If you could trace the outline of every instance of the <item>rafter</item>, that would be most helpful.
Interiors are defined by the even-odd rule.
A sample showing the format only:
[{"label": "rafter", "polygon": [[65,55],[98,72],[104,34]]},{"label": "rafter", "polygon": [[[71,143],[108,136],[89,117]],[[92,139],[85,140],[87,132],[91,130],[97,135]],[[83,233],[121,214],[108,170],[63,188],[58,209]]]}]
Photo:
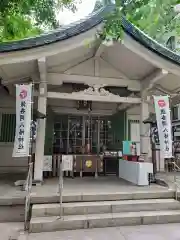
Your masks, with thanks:
[{"label": "rafter", "polygon": [[159,91],[163,94],[165,94],[171,96],[172,93],[173,95],[173,93],[165,88],[158,84],[155,84],[154,87],[156,89]]},{"label": "rafter", "polygon": [[180,76],[179,66],[178,65],[167,60],[161,56],[147,49],[147,48],[137,41],[136,41],[126,34],[124,34],[123,38],[122,43],[125,47],[134,53],[135,53],[141,57],[146,61],[153,65],[159,67],[157,68],[165,69],[170,72],[178,76]]},{"label": "rafter", "polygon": [[104,42],[100,42],[100,43],[96,51],[94,56],[96,57],[100,57],[104,50],[106,45],[105,46]]}]

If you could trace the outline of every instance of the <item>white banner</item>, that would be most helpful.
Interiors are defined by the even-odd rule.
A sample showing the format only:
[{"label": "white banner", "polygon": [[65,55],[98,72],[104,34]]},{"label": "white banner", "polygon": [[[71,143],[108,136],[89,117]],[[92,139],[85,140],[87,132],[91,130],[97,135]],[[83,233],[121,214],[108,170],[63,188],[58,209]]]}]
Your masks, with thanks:
[{"label": "white banner", "polygon": [[28,84],[30,85],[16,85],[16,131],[15,140],[14,144],[13,157],[24,157],[29,156],[30,141],[31,121],[31,111],[32,91],[32,84]]},{"label": "white banner", "polygon": [[160,148],[162,152],[164,158],[171,158],[172,156],[172,136],[170,112],[169,105],[169,97],[167,96],[154,96],[155,111],[156,115],[157,125],[159,138],[160,144]]}]

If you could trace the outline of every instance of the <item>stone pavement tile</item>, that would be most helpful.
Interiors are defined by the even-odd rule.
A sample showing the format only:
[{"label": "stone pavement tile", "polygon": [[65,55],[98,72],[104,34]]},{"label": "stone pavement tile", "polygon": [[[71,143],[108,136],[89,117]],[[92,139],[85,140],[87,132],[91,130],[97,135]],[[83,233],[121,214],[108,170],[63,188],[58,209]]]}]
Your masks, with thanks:
[{"label": "stone pavement tile", "polygon": [[21,240],[65,240],[110,240],[112,237],[112,239],[125,240],[125,239],[118,229],[117,231],[115,228],[99,228],[101,229],[96,228],[96,229],[87,229],[67,231],[63,231],[50,233],[45,233],[31,234],[26,238],[22,239],[24,238],[18,239]]},{"label": "stone pavement tile", "polygon": [[112,240],[110,239],[119,240],[180,240],[180,224],[162,224],[160,225],[135,226],[119,227],[105,228],[87,229],[86,229],[67,231],[39,233],[34,233],[27,236],[22,236],[17,240]]},{"label": "stone pavement tile", "polygon": [[173,240],[175,239],[170,239],[165,236],[160,235],[162,234],[152,233],[130,233],[132,234],[128,234],[124,236],[126,240]]},{"label": "stone pavement tile", "polygon": [[167,230],[163,229],[163,232],[165,232],[168,239],[173,240],[180,240],[180,224],[169,224],[169,227],[168,225],[166,229]]},{"label": "stone pavement tile", "polygon": [[19,236],[19,232],[23,229],[24,225],[23,227],[23,223],[0,223],[0,240],[9,240],[11,236],[12,240],[13,239],[17,238]]},{"label": "stone pavement tile", "polygon": [[151,239],[156,240],[180,240],[180,227],[179,229],[180,224],[159,224],[161,225],[156,224],[158,225],[153,225],[137,226],[119,227],[120,231],[124,236],[126,240],[137,240],[135,239],[142,240],[144,239],[149,240]]}]

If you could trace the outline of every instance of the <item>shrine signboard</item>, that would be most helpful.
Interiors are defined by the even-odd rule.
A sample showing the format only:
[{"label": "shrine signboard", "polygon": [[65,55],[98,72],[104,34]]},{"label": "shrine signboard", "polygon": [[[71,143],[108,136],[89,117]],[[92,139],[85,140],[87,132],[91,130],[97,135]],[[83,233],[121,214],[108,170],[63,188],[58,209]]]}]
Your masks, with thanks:
[{"label": "shrine signboard", "polygon": [[52,156],[50,155],[45,155],[44,158],[43,167],[43,171],[52,171]]},{"label": "shrine signboard", "polygon": [[167,96],[154,96],[154,101],[155,109],[157,124],[159,138],[160,144],[160,149],[162,152],[164,158],[171,158],[172,156],[172,137],[171,122],[169,104],[169,97]]},{"label": "shrine signboard", "polygon": [[30,143],[31,125],[31,104],[32,98],[31,100],[32,94],[32,84],[26,84],[28,85],[21,84],[23,85],[16,85],[16,129],[14,145],[13,153],[13,157],[25,157],[29,156]]},{"label": "shrine signboard", "polygon": [[73,169],[73,155],[62,155],[62,171],[72,171]]}]

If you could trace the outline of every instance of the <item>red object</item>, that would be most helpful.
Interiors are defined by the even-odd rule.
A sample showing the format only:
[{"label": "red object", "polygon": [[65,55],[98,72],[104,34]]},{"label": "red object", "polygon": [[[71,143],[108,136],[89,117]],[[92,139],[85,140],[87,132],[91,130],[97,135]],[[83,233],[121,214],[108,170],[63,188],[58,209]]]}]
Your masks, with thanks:
[{"label": "red object", "polygon": [[137,162],[137,156],[132,156],[131,161],[133,161]]},{"label": "red object", "polygon": [[128,160],[128,156],[124,155],[123,156],[123,160]]},{"label": "red object", "polygon": [[27,91],[25,89],[21,91],[19,95],[19,96],[21,99],[25,99],[27,96]]},{"label": "red object", "polygon": [[159,100],[158,103],[159,107],[161,107],[162,108],[166,106],[166,104],[164,100]]},{"label": "red object", "polygon": [[130,156],[126,155],[123,155],[123,160],[132,161],[137,162],[138,160],[138,156],[134,156],[128,155]]}]

